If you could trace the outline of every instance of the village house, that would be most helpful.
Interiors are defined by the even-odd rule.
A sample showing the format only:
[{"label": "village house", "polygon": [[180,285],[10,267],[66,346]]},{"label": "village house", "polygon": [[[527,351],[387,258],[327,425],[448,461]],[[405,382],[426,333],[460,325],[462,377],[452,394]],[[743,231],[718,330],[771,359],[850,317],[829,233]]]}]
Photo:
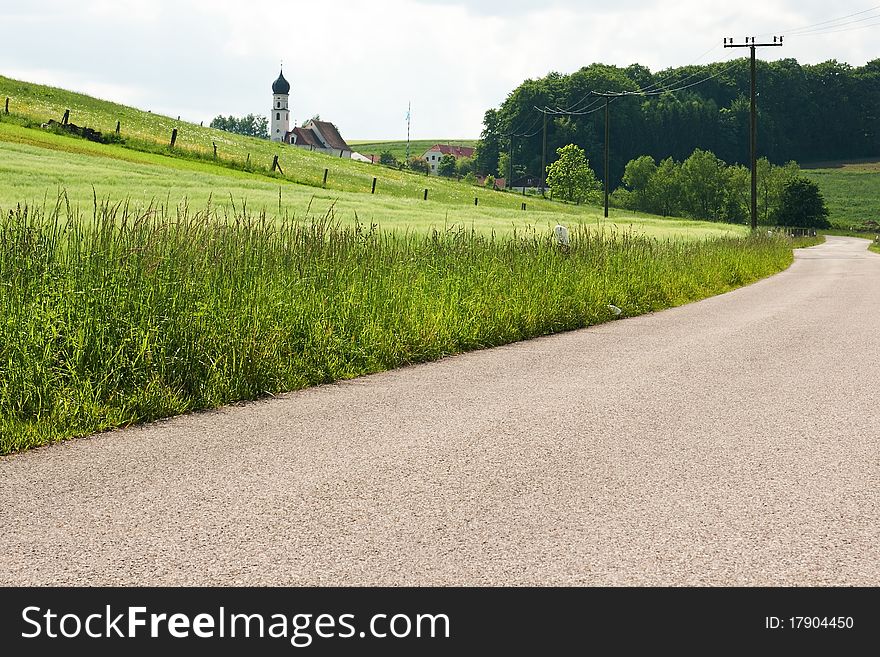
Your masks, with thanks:
[{"label": "village house", "polygon": [[423,156],[428,163],[431,174],[437,174],[439,164],[442,159],[443,155],[451,155],[457,159],[462,158],[473,158],[475,149],[470,147],[436,144],[429,149]]}]

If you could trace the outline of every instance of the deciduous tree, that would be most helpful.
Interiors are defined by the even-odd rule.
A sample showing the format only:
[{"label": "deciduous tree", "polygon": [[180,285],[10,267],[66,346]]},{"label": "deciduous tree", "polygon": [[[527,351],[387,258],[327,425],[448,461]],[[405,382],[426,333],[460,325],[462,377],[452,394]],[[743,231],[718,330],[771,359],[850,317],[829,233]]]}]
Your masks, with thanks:
[{"label": "deciduous tree", "polygon": [[558,159],[547,167],[547,181],[552,191],[554,198],[571,201],[578,203],[587,201],[598,202],[601,194],[602,188],[589,164],[583,149],[574,144],[569,144],[557,149]]}]

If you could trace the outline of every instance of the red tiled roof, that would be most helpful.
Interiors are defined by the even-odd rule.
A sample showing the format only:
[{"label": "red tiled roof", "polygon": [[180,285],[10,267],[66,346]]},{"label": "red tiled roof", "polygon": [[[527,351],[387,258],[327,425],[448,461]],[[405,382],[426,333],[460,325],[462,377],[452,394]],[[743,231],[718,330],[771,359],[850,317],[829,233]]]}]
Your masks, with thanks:
[{"label": "red tiled roof", "polygon": [[444,155],[448,154],[458,158],[463,157],[470,158],[474,156],[475,149],[471,147],[443,145],[444,144],[437,144],[430,148],[427,152],[438,151]]},{"label": "red tiled roof", "polygon": [[296,137],[295,144],[301,146],[312,146],[316,148],[323,148],[323,145],[311,130],[297,127],[290,132]]},{"label": "red tiled roof", "polygon": [[335,126],[331,122],[313,120],[309,122],[308,127],[314,126],[320,133],[326,143],[326,146],[333,149],[351,151],[351,149],[344,140]]}]

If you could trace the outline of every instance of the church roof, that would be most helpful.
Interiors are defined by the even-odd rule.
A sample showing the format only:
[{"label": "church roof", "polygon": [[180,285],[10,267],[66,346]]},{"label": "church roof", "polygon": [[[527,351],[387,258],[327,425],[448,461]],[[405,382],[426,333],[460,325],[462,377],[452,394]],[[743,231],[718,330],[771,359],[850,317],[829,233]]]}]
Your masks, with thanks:
[{"label": "church roof", "polygon": [[306,127],[310,127],[314,126],[320,134],[328,148],[349,151],[352,150],[342,137],[335,125],[329,122],[316,120],[310,120]]},{"label": "church roof", "polygon": [[323,148],[323,144],[318,139],[311,130],[296,127],[290,132],[296,136],[296,145],[303,146],[312,146],[316,148]]},{"label": "church roof", "polygon": [[283,71],[279,73],[279,76],[272,85],[272,90],[274,94],[289,94],[290,90],[290,85],[288,81],[284,78]]}]

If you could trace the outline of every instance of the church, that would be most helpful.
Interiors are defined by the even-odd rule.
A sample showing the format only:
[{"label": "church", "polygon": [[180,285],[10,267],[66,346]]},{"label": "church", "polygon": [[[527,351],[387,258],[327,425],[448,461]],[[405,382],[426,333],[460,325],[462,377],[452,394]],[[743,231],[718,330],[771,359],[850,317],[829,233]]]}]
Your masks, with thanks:
[{"label": "church", "polygon": [[335,125],[329,122],[317,120],[310,120],[302,127],[295,127],[290,129],[289,109],[290,83],[283,77],[283,69],[272,85],[273,100],[272,112],[270,118],[270,136],[271,140],[339,157],[360,159],[359,153],[353,153],[351,148],[342,137]]}]

